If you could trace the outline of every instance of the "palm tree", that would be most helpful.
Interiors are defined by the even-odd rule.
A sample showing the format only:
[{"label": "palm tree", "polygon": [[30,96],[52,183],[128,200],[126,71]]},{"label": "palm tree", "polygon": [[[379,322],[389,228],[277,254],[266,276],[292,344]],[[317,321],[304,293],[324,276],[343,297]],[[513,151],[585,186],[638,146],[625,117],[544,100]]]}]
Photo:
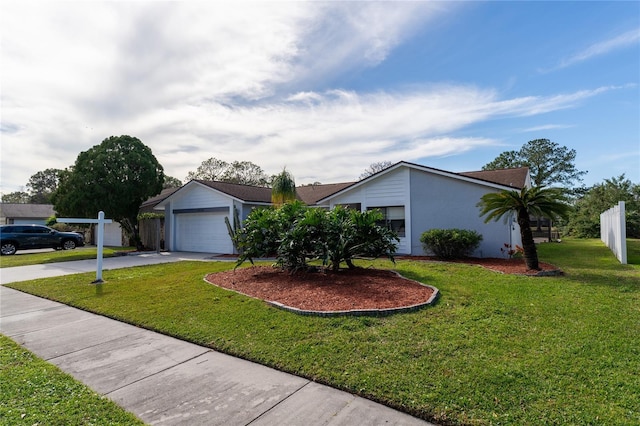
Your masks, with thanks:
[{"label": "palm tree", "polygon": [[516,213],[522,240],[525,261],[527,269],[539,270],[537,252],[530,225],[530,215],[551,218],[555,216],[566,218],[571,208],[566,202],[566,198],[560,189],[535,187],[533,188],[524,188],[520,191],[514,190],[485,194],[477,205],[481,210],[480,216],[486,216],[485,223],[491,220],[497,220],[503,217],[507,218],[509,214]]},{"label": "palm tree", "polygon": [[272,188],[271,199],[273,204],[277,205],[281,205],[288,201],[296,200],[296,190],[294,178],[285,168],[280,174],[274,176],[272,182]]}]

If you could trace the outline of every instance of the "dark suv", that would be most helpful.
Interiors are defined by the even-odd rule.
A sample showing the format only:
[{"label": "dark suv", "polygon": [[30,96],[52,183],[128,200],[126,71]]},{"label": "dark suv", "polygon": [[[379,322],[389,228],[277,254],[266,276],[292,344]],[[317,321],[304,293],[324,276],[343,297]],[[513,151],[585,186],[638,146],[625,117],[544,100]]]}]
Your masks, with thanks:
[{"label": "dark suv", "polygon": [[84,239],[82,235],[72,232],[61,232],[45,226],[39,225],[2,225],[0,228],[0,253],[3,255],[13,255],[18,250],[46,248],[63,249],[68,250],[83,246],[84,244]]}]

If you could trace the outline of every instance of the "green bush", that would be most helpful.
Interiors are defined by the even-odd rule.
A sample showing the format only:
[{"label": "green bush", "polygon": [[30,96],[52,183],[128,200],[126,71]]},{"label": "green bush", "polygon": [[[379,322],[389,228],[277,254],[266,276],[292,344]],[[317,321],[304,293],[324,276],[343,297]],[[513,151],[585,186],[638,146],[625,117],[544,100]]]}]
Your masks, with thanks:
[{"label": "green bush", "polygon": [[483,238],[481,234],[473,230],[455,229],[433,229],[423,233],[420,238],[423,245],[424,250],[433,252],[436,257],[445,259],[462,258],[471,255],[479,246]]},{"label": "green bush", "polygon": [[341,263],[346,263],[349,268],[353,268],[352,259],[356,257],[377,257],[385,255],[392,259],[397,247],[398,237],[394,232],[376,224],[381,218],[381,213],[374,211],[363,212],[337,207],[330,211],[307,207],[298,201],[285,204],[278,208],[261,209],[252,211],[244,222],[244,227],[238,231],[234,240],[239,246],[241,253],[236,266],[240,265],[247,260],[253,262],[253,258],[275,256],[277,266],[290,271],[306,268],[308,260],[321,260],[323,266],[338,270]]}]

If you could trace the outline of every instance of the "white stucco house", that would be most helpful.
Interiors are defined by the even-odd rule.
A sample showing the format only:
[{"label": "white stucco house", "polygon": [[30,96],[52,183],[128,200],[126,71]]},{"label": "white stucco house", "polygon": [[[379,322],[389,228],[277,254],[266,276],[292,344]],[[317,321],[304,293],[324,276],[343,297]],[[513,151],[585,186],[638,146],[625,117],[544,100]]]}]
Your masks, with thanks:
[{"label": "white stucco house", "polygon": [[[330,209],[342,204],[360,210],[381,209],[388,225],[398,233],[400,239],[397,254],[425,255],[419,238],[423,232],[435,228],[458,228],[475,230],[483,235],[483,241],[473,256],[480,257],[503,257],[504,244],[521,245],[519,229],[515,220],[484,223],[477,206],[481,196],[489,192],[518,189],[531,186],[529,170],[525,168],[457,173],[437,169],[407,162],[399,162],[384,170],[357,182],[303,186],[297,188],[298,197],[309,206]],[[225,224],[225,216],[232,220],[234,208],[238,210],[241,219],[245,218],[253,208],[271,206],[271,189],[229,183],[192,180],[155,205],[154,209],[165,211],[165,247],[170,251],[187,251],[217,253],[233,253],[234,249]]]}]

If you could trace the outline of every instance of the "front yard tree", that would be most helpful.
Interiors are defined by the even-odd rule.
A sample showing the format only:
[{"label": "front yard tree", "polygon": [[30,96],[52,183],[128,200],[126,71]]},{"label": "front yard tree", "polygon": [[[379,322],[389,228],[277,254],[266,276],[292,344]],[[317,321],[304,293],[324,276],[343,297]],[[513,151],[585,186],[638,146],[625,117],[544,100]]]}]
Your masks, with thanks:
[{"label": "front yard tree", "polygon": [[509,151],[501,153],[496,159],[482,167],[482,170],[491,170],[521,167],[528,167],[531,174],[532,186],[539,187],[544,187],[556,184],[569,186],[576,181],[580,181],[587,172],[576,170],[575,163],[576,151],[560,145],[547,139],[538,139],[527,142],[519,151]]},{"label": "front yard tree", "polygon": [[138,248],[142,248],[139,233],[137,217],[141,203],[150,197],[161,192],[164,180],[164,172],[151,150],[138,139],[134,137],[124,135],[119,137],[111,136],[101,143],[79,154],[73,167],[61,173],[59,186],[53,197],[54,208],[60,216],[96,217],[98,211],[105,211],[105,216],[119,222]]},{"label": "front yard tree", "polygon": [[562,190],[555,188],[545,188],[535,187],[533,188],[524,188],[520,191],[514,190],[507,190],[496,193],[489,193],[482,196],[478,206],[481,211],[480,216],[486,216],[485,223],[502,218],[507,219],[510,214],[515,213],[519,224],[523,248],[523,253],[527,269],[534,270],[539,270],[538,256],[530,224],[530,215],[539,217],[554,218],[558,216],[564,218],[568,216],[570,209]]}]

